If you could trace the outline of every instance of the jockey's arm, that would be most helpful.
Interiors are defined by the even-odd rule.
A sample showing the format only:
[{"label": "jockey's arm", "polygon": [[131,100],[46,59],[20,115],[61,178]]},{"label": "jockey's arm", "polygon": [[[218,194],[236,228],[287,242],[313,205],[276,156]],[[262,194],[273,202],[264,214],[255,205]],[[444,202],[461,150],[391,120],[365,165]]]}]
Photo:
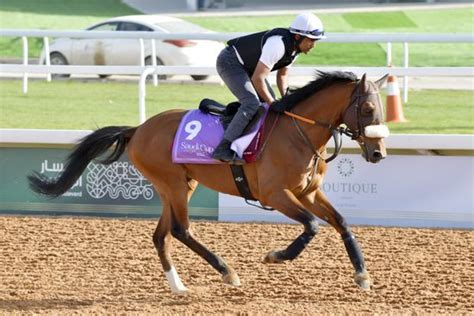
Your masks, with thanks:
[{"label": "jockey's arm", "polygon": [[282,97],[286,94],[288,87],[288,68],[286,67],[282,67],[284,68],[280,68],[277,72],[277,77],[276,79],[278,88]]},{"label": "jockey's arm", "polygon": [[259,61],[253,74],[251,80],[258,94],[267,104],[271,104],[275,101],[272,96],[267,87],[265,80],[268,76],[270,73],[271,69],[269,68],[263,63]]}]

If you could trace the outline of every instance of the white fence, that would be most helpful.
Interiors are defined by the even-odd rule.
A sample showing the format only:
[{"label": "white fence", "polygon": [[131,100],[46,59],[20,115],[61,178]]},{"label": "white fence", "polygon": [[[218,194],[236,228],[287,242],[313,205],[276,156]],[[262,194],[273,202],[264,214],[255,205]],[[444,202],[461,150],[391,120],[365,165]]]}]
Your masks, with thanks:
[{"label": "white fence", "polygon": [[[226,41],[233,38],[247,34],[248,33],[166,33],[148,32],[108,31],[96,31],[92,32],[84,31],[26,30],[18,29],[0,29],[0,36],[19,37],[23,37],[24,58],[28,56],[27,37],[43,37],[45,49],[49,53],[49,37],[93,38],[141,39],[159,40],[180,39],[203,40]],[[328,33],[326,38],[321,41],[332,43],[387,43],[387,66],[392,66],[392,43],[404,43],[404,67],[408,67],[408,43],[470,43],[474,42],[474,34],[426,34],[406,33],[402,34],[386,33]],[[142,56],[143,54],[143,45],[141,45]],[[151,45],[154,46],[154,40]]]},{"label": "white fence", "polygon": [[[440,76],[437,72],[431,70],[427,71],[428,66],[414,70],[409,68],[409,48],[408,43],[431,43],[435,42],[448,43],[474,43],[474,34],[411,34],[407,33],[401,34],[385,33],[387,34],[373,33],[356,34],[352,33],[328,33],[325,42],[334,43],[387,43],[387,66],[392,66],[392,43],[404,43],[404,55],[403,68],[396,69],[391,67],[389,71],[380,71],[376,74],[389,73],[404,76],[403,98],[406,103],[408,99],[408,76],[416,75],[423,76]],[[225,41],[247,33],[173,33],[139,32],[96,31],[92,32],[86,31],[27,30],[17,29],[0,29],[0,36],[17,37],[22,37],[23,47],[23,66],[28,65],[28,44],[27,37],[42,37],[44,41],[46,60],[46,66],[50,66],[49,57],[49,37],[94,38],[129,38],[139,39],[141,52],[140,65],[144,67],[144,50],[143,39],[150,39],[152,44],[152,63],[156,62],[155,40],[177,39],[206,40]],[[452,67],[443,71],[447,76],[473,76],[474,72],[472,67]],[[203,75],[214,74],[213,68],[199,73]],[[48,80],[50,80],[50,68],[45,68],[43,72],[48,74]],[[155,86],[157,83],[157,73],[172,74],[157,71],[154,76]],[[120,74],[118,73],[105,73],[103,68],[98,74]],[[371,75],[376,75],[373,71],[364,71]],[[23,72],[25,82],[27,79],[27,72]],[[160,71],[168,70],[162,67]],[[138,69],[132,73],[137,74]],[[75,73],[69,71],[63,73]]]},{"label": "white fence", "polygon": [[[146,78],[149,74],[154,76],[154,84],[158,85],[157,74],[173,74],[212,75],[216,74],[215,67],[163,66],[144,67],[144,50],[143,39],[150,39],[152,43],[152,62],[156,63],[155,39],[194,39],[223,41],[242,35],[246,33],[173,33],[139,32],[71,31],[0,29],[0,36],[22,37],[23,49],[23,65],[0,65],[0,72],[5,73],[23,73],[23,94],[28,92],[28,73],[45,73],[50,81],[50,73],[65,74],[101,74],[105,75],[124,74],[140,75],[139,86],[139,119],[141,123],[146,119],[145,100],[146,93],[145,86]],[[392,66],[391,42],[404,42],[404,67],[317,67],[321,71],[349,70],[359,75],[366,73],[370,76],[382,76],[387,73],[404,77],[404,102],[408,101],[408,76],[474,76],[474,67],[408,67],[408,43],[423,43],[434,42],[457,43],[474,43],[474,34],[375,34],[329,33],[324,41],[336,43],[354,43],[387,42],[387,66]],[[94,38],[134,38],[139,39],[141,52],[140,57],[140,66],[50,66],[49,57],[49,37]],[[29,54],[27,37],[43,37],[46,55],[46,65],[28,65]],[[293,67],[289,70],[291,75],[297,75],[310,76],[314,74],[314,67]]]},{"label": "white fence", "polygon": [[[126,31],[78,31],[40,30],[16,29],[0,29],[0,36],[15,37],[60,37],[83,38],[127,38],[158,39],[162,40],[173,39],[180,39],[203,40],[226,41],[232,38],[248,34],[241,32],[219,33],[166,33]],[[429,43],[444,42],[449,43],[474,42],[474,35],[469,33],[464,34],[460,33],[453,34],[447,33],[432,34],[408,33],[326,33],[327,37],[321,41],[336,43],[343,43],[396,42],[401,43],[405,42],[416,43]]]}]

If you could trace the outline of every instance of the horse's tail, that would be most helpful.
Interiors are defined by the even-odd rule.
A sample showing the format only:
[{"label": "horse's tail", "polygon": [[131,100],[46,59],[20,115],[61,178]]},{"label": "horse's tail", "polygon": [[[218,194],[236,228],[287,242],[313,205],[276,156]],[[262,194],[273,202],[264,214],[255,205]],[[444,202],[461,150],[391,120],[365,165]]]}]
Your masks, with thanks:
[{"label": "horse's tail", "polygon": [[68,157],[65,164],[65,168],[58,178],[51,179],[40,173],[35,171],[28,177],[30,188],[37,193],[54,197],[58,197],[68,191],[76,182],[90,162],[94,159],[105,153],[112,145],[116,144],[115,148],[109,156],[98,161],[103,164],[109,164],[118,160],[125,150],[127,145],[137,128],[135,127],[129,127],[109,126],[97,130],[80,140]]}]

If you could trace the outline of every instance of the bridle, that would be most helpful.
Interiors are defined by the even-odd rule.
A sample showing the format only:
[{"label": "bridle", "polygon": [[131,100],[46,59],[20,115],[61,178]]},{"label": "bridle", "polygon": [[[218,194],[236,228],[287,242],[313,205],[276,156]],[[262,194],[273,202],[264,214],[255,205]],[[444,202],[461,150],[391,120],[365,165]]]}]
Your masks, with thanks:
[{"label": "bridle", "polygon": [[[322,158],[319,152],[316,150],[306,134],[298,122],[298,120],[314,125],[318,125],[330,130],[335,143],[335,148],[334,152],[330,157],[325,159],[326,162],[329,162],[336,158],[342,147],[342,139],[341,135],[343,134],[358,142],[364,150],[367,158],[368,149],[363,139],[367,137],[366,132],[366,126],[362,125],[362,105],[373,95],[378,95],[379,93],[378,89],[372,90],[365,93],[359,93],[360,87],[362,81],[359,81],[354,88],[349,105],[345,110],[342,116],[343,118],[343,123],[347,126],[333,126],[330,124],[306,118],[288,111],[283,112],[292,118],[298,132],[301,136],[306,144],[310,147],[314,155]],[[346,117],[354,106],[356,115],[355,120],[355,126],[351,126],[346,122]],[[381,106],[379,102],[377,106]]]},{"label": "bridle", "polygon": [[[362,125],[362,106],[371,96],[375,96],[379,95],[379,90],[376,88],[370,89],[373,90],[363,93],[359,93],[361,81],[360,80],[354,89],[351,97],[351,101],[349,105],[346,109],[343,114],[343,120],[347,127],[343,133],[348,136],[353,140],[357,140],[361,137],[368,137],[365,133],[365,126]],[[356,123],[354,127],[350,127],[347,121],[346,116],[348,112],[353,108],[351,107],[355,107],[356,117]],[[383,120],[383,116],[377,118],[381,123]],[[382,115],[382,109],[378,112]],[[377,102],[378,106],[380,106],[380,102]]]}]

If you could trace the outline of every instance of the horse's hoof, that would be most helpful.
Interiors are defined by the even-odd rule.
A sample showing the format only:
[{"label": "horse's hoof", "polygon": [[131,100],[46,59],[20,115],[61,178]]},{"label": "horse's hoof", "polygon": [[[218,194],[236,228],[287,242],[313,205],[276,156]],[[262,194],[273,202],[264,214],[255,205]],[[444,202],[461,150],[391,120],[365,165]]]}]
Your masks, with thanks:
[{"label": "horse's hoof", "polygon": [[171,266],[171,270],[165,271],[165,275],[169,283],[170,287],[171,290],[173,294],[181,295],[185,295],[187,294],[189,290],[184,286],[181,280],[178,275],[174,266]]},{"label": "horse's hoof", "polygon": [[235,271],[231,268],[229,268],[229,272],[222,277],[225,284],[228,284],[234,286],[240,286],[241,284],[240,279]]},{"label": "horse's hoof", "polygon": [[188,289],[185,287],[182,288],[172,289],[172,293],[176,295],[183,296],[185,296],[189,294],[189,289]]},{"label": "horse's hoof", "polygon": [[371,283],[369,273],[366,271],[362,271],[364,272],[355,273],[354,278],[355,283],[362,289],[365,290],[370,290],[370,287]]},{"label": "horse's hoof", "polygon": [[264,263],[280,263],[284,261],[285,260],[281,259],[280,251],[270,251],[265,257],[263,260]]}]

